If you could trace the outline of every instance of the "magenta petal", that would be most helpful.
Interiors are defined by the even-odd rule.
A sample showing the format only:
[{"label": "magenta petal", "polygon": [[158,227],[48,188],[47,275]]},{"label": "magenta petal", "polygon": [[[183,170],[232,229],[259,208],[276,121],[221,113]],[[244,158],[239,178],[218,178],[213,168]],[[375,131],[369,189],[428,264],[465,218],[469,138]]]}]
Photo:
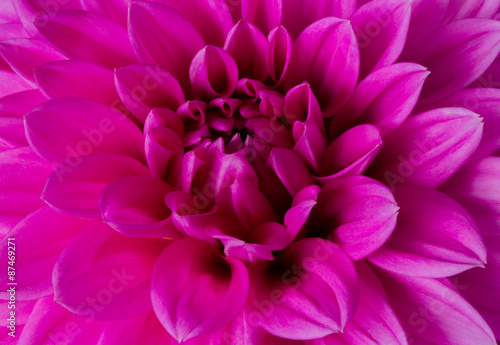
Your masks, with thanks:
[{"label": "magenta petal", "polygon": [[286,90],[304,81],[309,82],[326,116],[331,116],[343,106],[351,96],[358,80],[359,68],[359,51],[353,30],[349,22],[335,18],[330,17],[316,22],[304,30],[294,44],[292,54],[285,81]]},{"label": "magenta petal", "polygon": [[202,38],[196,29],[181,15],[171,8],[154,2],[141,2],[132,3],[129,13],[129,30],[132,42],[137,55],[142,62],[157,64],[172,74],[182,86],[184,91],[189,91],[189,81],[188,74],[190,62],[197,52],[205,45]]},{"label": "magenta petal", "polygon": [[395,189],[395,197],[400,209],[397,226],[392,236],[378,251],[371,255],[368,259],[384,270],[410,276],[437,277],[447,277],[477,266],[483,266],[486,261],[486,249],[473,219],[462,206],[449,197],[434,190],[423,187],[413,186],[402,186]]},{"label": "magenta petal", "polygon": [[198,52],[191,63],[189,74],[194,96],[204,100],[211,100],[216,98],[229,96],[235,91],[238,78],[238,67],[234,59],[228,53],[221,49],[213,46],[207,46]]},{"label": "magenta petal", "polygon": [[224,48],[234,59],[238,67],[239,73],[239,78],[249,78],[260,81],[264,81],[268,75],[266,57],[267,59],[268,42],[263,33],[253,25],[245,21],[239,21],[228,34]]},{"label": "magenta petal", "polygon": [[116,108],[120,103],[119,98],[114,85],[113,72],[99,65],[88,62],[70,60],[72,61],[59,61],[46,64],[35,68],[34,74],[38,87],[49,99],[61,97],[78,97],[85,98],[97,101]]},{"label": "magenta petal", "polygon": [[170,181],[174,180],[184,152],[184,148],[182,140],[176,132],[165,127],[157,127],[146,133],[145,144],[146,158],[153,177]]},{"label": "magenta petal", "polygon": [[378,128],[372,125],[360,125],[350,129],[334,140],[326,150],[321,163],[319,182],[325,183],[341,176],[355,175],[362,174],[372,162],[382,146],[382,140]]},{"label": "magenta petal", "polygon": [[165,182],[161,180],[147,176],[130,176],[114,181],[102,190],[99,202],[99,208],[102,214],[103,221],[122,234],[133,237],[175,238],[180,236],[179,232],[175,229],[170,218],[171,211],[165,203],[165,195],[174,189]]},{"label": "magenta petal", "polygon": [[356,1],[354,0],[333,1],[325,0],[317,0],[312,7],[311,3],[305,0],[283,0],[283,26],[286,27],[293,39],[296,39],[305,28],[314,22],[327,17],[349,18],[356,8]]},{"label": "magenta petal", "polygon": [[262,0],[242,0],[242,19],[254,25],[267,35],[271,30],[281,25],[283,0],[260,1]]},{"label": "magenta petal", "polygon": [[115,70],[115,77],[116,89],[126,107],[143,123],[152,108],[166,108],[175,111],[185,101],[184,94],[181,87],[175,78],[169,73],[157,65],[141,64],[133,64]]},{"label": "magenta petal", "polygon": [[160,321],[167,330],[176,340],[181,342],[197,336],[209,334],[221,328],[234,319],[247,299],[248,289],[248,274],[244,265],[236,259],[222,257],[221,253],[217,248],[198,240],[190,238],[185,238],[174,242],[165,249],[156,263],[152,281],[152,298],[154,309]]},{"label": "magenta petal", "polygon": [[330,132],[334,134],[341,133],[347,128],[354,124],[369,123],[377,126],[383,137],[402,124],[410,114],[418,100],[424,81],[430,72],[420,65],[408,63],[398,63],[378,70],[370,74],[359,83],[350,101],[333,119],[330,126]]},{"label": "magenta petal", "polygon": [[257,324],[266,331],[277,336],[297,340],[318,338],[343,330],[348,321],[353,317],[356,310],[359,295],[358,278],[353,264],[341,249],[332,243],[319,238],[302,240],[293,244],[288,251],[278,257],[272,262],[266,262],[252,266],[249,271],[251,284],[248,306],[251,310]]},{"label": "magenta petal", "polygon": [[4,113],[0,115],[0,152],[2,152],[18,148],[24,147],[28,145],[25,134],[23,117],[13,114]]},{"label": "magenta petal", "polygon": [[5,234],[27,215],[32,212],[43,206],[44,202],[40,198],[46,180],[53,170],[53,167],[39,157],[28,147],[24,147],[5,151],[0,153],[0,174],[2,177],[0,180],[0,234]]},{"label": "magenta petal", "polygon": [[61,10],[55,13],[43,15],[37,18],[34,23],[41,35],[53,44],[61,51],[69,57],[73,59],[79,59],[95,63],[111,69],[132,63],[136,60],[126,30],[122,27],[106,18],[89,12],[73,10]]},{"label": "magenta petal", "polygon": [[274,172],[284,186],[285,186],[292,197],[296,195],[299,191],[308,186],[313,184],[312,175],[306,165],[298,155],[292,151],[284,148],[273,148],[269,157],[266,163]]},{"label": "magenta petal", "polygon": [[142,133],[129,118],[112,108],[91,100],[76,98],[58,98],[42,104],[25,116],[26,134],[31,146],[41,156],[51,162],[57,162],[70,169],[80,164],[81,158],[78,156],[83,156],[93,153],[113,153],[126,155],[144,162],[144,153]]},{"label": "magenta petal", "polygon": [[0,99],[0,113],[8,113],[18,115],[22,117],[32,110],[33,108],[48,100],[39,90],[33,89],[11,94]]},{"label": "magenta petal", "polygon": [[74,217],[88,219],[100,219],[101,214],[98,208],[100,193],[110,183],[114,181],[128,176],[143,175],[149,175],[149,169],[135,159],[122,155],[106,154],[102,154],[94,154],[87,156],[81,158],[80,164],[70,169],[63,167],[57,169],[47,180],[42,197],[44,201],[60,212]]},{"label": "magenta petal", "polygon": [[295,121],[308,122],[314,122],[319,128],[323,128],[324,124],[322,113],[318,102],[310,86],[307,82],[301,84],[294,87],[286,93],[284,100],[284,115],[289,124],[293,126]]},{"label": "magenta petal", "polygon": [[318,127],[315,122],[311,121],[303,123],[298,121],[296,121],[293,126],[293,133],[295,144],[293,151],[299,154],[309,167],[316,172],[319,172],[321,161],[325,152],[327,144],[327,141],[324,135],[324,128]]},{"label": "magenta petal", "polygon": [[409,344],[413,343],[420,344],[443,344],[466,345],[475,344],[496,345],[495,340],[490,328],[475,309],[467,302],[447,279],[419,278],[404,277],[395,275],[388,276],[380,274],[379,278],[387,294],[389,301],[407,334]]},{"label": "magenta petal", "polygon": [[284,224],[291,240],[295,239],[304,228],[314,207],[317,203],[317,197],[320,191],[320,187],[313,185],[302,189],[294,198],[291,206],[284,216]]},{"label": "magenta petal", "polygon": [[197,147],[184,155],[180,164],[180,170],[179,177],[177,180],[176,186],[181,190],[185,192],[190,192],[197,177],[198,172],[200,177],[208,170],[209,156],[207,150],[202,147]]},{"label": "magenta petal", "polygon": [[360,78],[362,79],[372,71],[376,70],[382,67],[390,65],[395,62],[401,53],[404,47],[410,21],[411,11],[411,2],[404,0],[374,0],[365,5],[360,8],[352,15],[350,19],[359,44],[361,64],[360,69]]},{"label": "magenta petal", "polygon": [[314,224],[318,228],[314,230],[322,229],[331,240],[340,245],[353,260],[359,260],[371,254],[383,245],[392,234],[395,227],[399,208],[390,190],[380,183],[364,176],[353,176],[336,179],[324,186],[318,196],[317,205],[313,211]]},{"label": "magenta petal", "polygon": [[[16,296],[17,300],[34,300],[53,293],[52,280],[52,270],[59,255],[74,235],[89,224],[89,222],[62,215],[47,207],[43,207],[28,216],[9,232],[9,236],[4,238],[0,245],[0,253],[8,258],[9,237],[15,238],[16,256],[15,268],[16,272],[16,282],[24,288],[18,290]],[[5,275],[0,280],[3,285],[7,285],[9,276]],[[0,292],[0,298],[9,299],[9,292]],[[7,272],[7,260],[1,266]]]},{"label": "magenta petal", "polygon": [[94,318],[102,320],[131,318],[151,310],[150,292],[150,279],[156,259],[165,247],[165,242],[156,240],[132,238],[121,235],[103,223],[96,222],[83,230],[71,240],[60,256],[54,268],[53,277],[55,300],[77,315],[88,316],[89,310],[94,312]]},{"label": "magenta petal", "polygon": [[63,60],[67,59],[61,53],[50,46],[50,45],[39,39],[31,38],[33,39],[14,39],[0,42],[0,53],[4,59],[17,74],[35,85],[34,73],[34,68],[52,61]]},{"label": "magenta petal", "polygon": [[167,0],[160,1],[175,10],[188,19],[191,24],[198,30],[207,44],[222,47],[226,37],[233,24],[231,16],[231,12],[242,11],[238,8],[234,8],[242,1],[235,5],[235,1],[215,0],[193,0],[189,1]]},{"label": "magenta petal", "polygon": [[268,143],[273,146],[279,147],[281,148],[292,149],[294,145],[292,134],[287,128],[284,122],[280,119],[276,119],[270,118],[263,116],[258,116],[247,121],[246,128],[254,132],[256,138],[260,139]]},{"label": "magenta petal", "polygon": [[153,129],[159,127],[165,127],[175,132],[181,137],[183,137],[185,133],[184,125],[180,116],[175,112],[169,109],[155,108],[148,115],[144,124],[143,132],[147,133]]},{"label": "magenta petal", "polygon": [[33,89],[30,85],[15,73],[10,71],[0,70],[0,98],[11,94],[28,90]]},{"label": "magenta petal", "polygon": [[[477,147],[481,139],[483,125],[479,116],[473,112],[460,108],[443,108],[433,110],[416,115],[410,118],[399,128],[384,138],[385,144],[371,167],[376,177],[392,188],[399,184],[416,184],[431,187],[437,187],[448,179],[466,162]],[[451,132],[449,128],[455,128]]]},{"label": "magenta petal", "polygon": [[269,39],[267,60],[268,68],[271,77],[276,83],[280,83],[285,75],[290,61],[293,43],[291,38],[286,29],[282,26],[273,29],[269,34],[268,41]]}]

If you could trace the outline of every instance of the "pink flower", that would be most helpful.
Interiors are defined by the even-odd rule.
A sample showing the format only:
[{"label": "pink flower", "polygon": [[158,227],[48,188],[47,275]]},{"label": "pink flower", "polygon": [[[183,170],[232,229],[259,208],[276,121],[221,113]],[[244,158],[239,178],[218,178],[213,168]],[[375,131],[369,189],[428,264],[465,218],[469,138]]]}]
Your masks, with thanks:
[{"label": "pink flower", "polygon": [[0,337],[5,344],[257,345],[426,344],[452,345],[495,344],[500,337],[500,101],[498,58],[500,46],[499,0],[357,0],[319,1],[285,0],[259,1],[187,0],[183,1],[13,0],[0,4],[0,246],[0,286],[0,309],[4,327]]}]

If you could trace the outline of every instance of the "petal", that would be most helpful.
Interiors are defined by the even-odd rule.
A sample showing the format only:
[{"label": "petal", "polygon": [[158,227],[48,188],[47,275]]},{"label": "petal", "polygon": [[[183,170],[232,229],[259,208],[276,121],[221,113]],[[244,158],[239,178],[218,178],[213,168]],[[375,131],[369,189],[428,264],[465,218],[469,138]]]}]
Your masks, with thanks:
[{"label": "petal", "polygon": [[34,74],[38,87],[49,99],[61,97],[78,97],[85,98],[97,101],[113,107],[119,105],[119,98],[114,85],[113,72],[99,65],[88,62],[70,60],[72,61],[59,61],[46,64],[35,68]]},{"label": "petal", "polygon": [[316,172],[319,172],[321,161],[326,149],[327,141],[324,135],[324,129],[316,124],[315,122],[311,121],[303,123],[299,121],[296,121],[293,126],[293,131],[292,131],[295,143],[293,151],[299,154],[309,167]]},{"label": "petal", "polygon": [[228,53],[221,49],[213,46],[207,46],[198,52],[191,63],[189,74],[194,96],[199,99],[207,101],[220,97],[228,97],[235,91],[238,78],[238,67],[234,59]]},{"label": "petal", "polygon": [[24,131],[24,123],[22,117],[14,114],[4,114],[0,114],[0,152],[2,152],[26,146],[28,146]]},{"label": "petal", "polygon": [[222,257],[218,249],[199,240],[186,238],[174,242],[166,248],[159,258],[155,267],[152,280],[152,298],[154,309],[160,321],[170,334],[179,342],[201,335],[205,335],[215,331],[233,320],[242,307],[246,300],[248,292],[248,272],[242,263],[235,259]]},{"label": "petal", "polygon": [[11,94],[0,99],[0,113],[8,113],[18,115],[22,117],[27,113],[40,104],[46,101],[46,97],[43,96],[39,90],[28,90],[20,92]]},{"label": "petal", "polygon": [[165,179],[170,182],[175,179],[184,152],[184,148],[182,140],[176,132],[164,127],[157,127],[146,133],[145,143],[146,157],[152,176],[159,179]]},{"label": "petal", "polygon": [[155,108],[148,115],[144,124],[144,128],[143,132],[147,133],[153,129],[159,127],[165,127],[177,133],[181,137],[183,137],[185,133],[184,124],[183,124],[181,116],[177,114],[173,111],[169,109]]},{"label": "petal", "polygon": [[127,236],[136,237],[145,237],[164,238],[179,237],[179,233],[173,226],[169,217],[171,213],[164,201],[165,195],[173,190],[171,186],[161,180],[146,176],[130,176],[115,181],[106,186],[102,191],[99,202],[99,208],[101,211],[104,222],[119,232]]},{"label": "petal", "polygon": [[143,162],[144,158],[142,133],[129,118],[112,108],[94,101],[78,98],[58,98],[42,104],[26,115],[25,121],[27,138],[30,144],[39,155],[52,162],[60,163],[70,169],[80,164],[81,157],[93,153],[113,153],[126,155]]},{"label": "petal", "polygon": [[400,209],[397,226],[391,238],[376,252],[369,257],[370,261],[385,270],[409,276],[432,277],[447,277],[478,266],[483,266],[486,261],[486,249],[473,219],[461,205],[445,195],[432,189],[415,186],[401,186],[395,189],[395,197]]},{"label": "petal", "polygon": [[401,277],[396,275],[386,276],[379,275],[380,280],[386,292],[390,303],[396,313],[408,336],[408,343],[433,344],[449,344],[464,345],[475,344],[496,345],[495,340],[490,328],[473,307],[465,301],[448,280],[442,279]]},{"label": "petal", "polygon": [[267,59],[268,69],[272,79],[277,83],[281,82],[287,71],[291,56],[293,43],[289,34],[284,26],[281,26],[274,29],[269,33],[268,40],[269,41],[268,48]]},{"label": "petal", "polygon": [[352,176],[336,179],[324,186],[318,196],[317,205],[313,211],[313,222],[312,229],[317,233],[321,231],[334,242],[341,246],[351,259],[359,260],[369,255],[381,247],[392,234],[395,227],[399,208],[392,194],[388,188],[380,183],[364,176]]},{"label": "petal", "polygon": [[283,108],[284,115],[288,123],[293,126],[295,121],[308,122],[310,121],[315,123],[320,129],[323,124],[323,118],[320,106],[310,86],[307,82],[301,84],[294,87],[286,93],[284,100],[284,110]]},{"label": "petal", "polygon": [[235,8],[229,8],[230,5],[236,6],[234,1],[214,0],[194,0],[188,1],[166,0],[162,0],[163,3],[175,10],[188,19],[197,30],[203,37],[204,41],[208,44],[222,47],[226,37],[233,24],[230,11],[235,11]]},{"label": "petal", "polygon": [[266,35],[273,29],[281,25],[283,0],[264,1],[258,0],[242,0],[242,19],[253,24]]},{"label": "petal", "polygon": [[352,263],[340,248],[328,241],[317,238],[298,241],[286,252],[277,258],[272,263],[266,262],[252,266],[249,271],[251,288],[248,305],[255,321],[261,328],[274,335],[285,338],[298,340],[319,338],[342,330],[346,324],[354,315],[357,306],[359,289],[357,274]]},{"label": "petal", "polygon": [[368,123],[375,125],[379,128],[382,136],[386,135],[402,124],[409,116],[418,100],[424,82],[429,73],[425,68],[419,65],[410,63],[398,63],[380,69],[370,74],[359,83],[350,101],[333,119],[330,126],[330,133],[338,135],[354,124]]},{"label": "petal", "polygon": [[100,222],[96,222],[83,230],[71,240],[59,257],[54,268],[53,277],[55,300],[76,315],[87,316],[89,308],[94,312],[94,319],[102,320],[131,318],[151,310],[150,291],[150,280],[155,260],[165,247],[165,242],[156,240],[131,238],[119,234],[106,225]]},{"label": "petal", "polygon": [[433,110],[411,117],[400,127],[384,139],[385,144],[370,168],[375,176],[392,188],[398,184],[416,184],[431,187],[437,187],[448,179],[466,162],[477,147],[481,139],[483,125],[479,116],[473,112],[460,108],[444,108]]},{"label": "petal", "polygon": [[356,6],[356,0],[332,1],[324,0],[316,1],[313,7],[308,1],[300,0],[283,0],[283,26],[286,27],[294,41],[305,28],[314,22],[327,17],[348,18],[353,13]]},{"label": "petal", "polygon": [[143,175],[149,175],[148,168],[135,159],[122,155],[101,153],[82,157],[80,164],[70,169],[65,166],[58,168],[48,179],[42,197],[45,202],[60,212],[73,217],[88,219],[101,219],[101,213],[98,208],[99,204],[99,197],[103,189],[109,184],[114,181],[128,176]]},{"label": "petal", "polygon": [[359,51],[353,30],[349,22],[335,18],[329,17],[314,23],[303,31],[294,44],[285,82],[285,88],[288,89],[304,81],[308,81],[326,116],[331,116],[347,102],[355,88],[358,79],[359,67]]},{"label": "petal", "polygon": [[28,90],[33,88],[25,81],[14,72],[8,71],[0,70],[0,98],[11,94]]},{"label": "petal", "polygon": [[196,29],[181,15],[170,7],[165,6],[157,3],[140,1],[132,3],[129,13],[129,30],[132,43],[137,55],[141,62],[156,64],[160,66],[172,74],[182,86],[185,93],[189,95],[189,81],[188,77],[189,65],[192,59],[199,50],[205,45],[202,38]]},{"label": "petal", "polygon": [[37,17],[34,23],[40,33],[44,37],[70,58],[83,60],[96,63],[110,69],[123,66],[132,63],[136,60],[126,30],[122,27],[104,17],[89,12],[73,10],[61,10],[54,14],[47,14]]},{"label": "petal", "polygon": [[301,232],[305,227],[312,211],[317,202],[317,197],[320,191],[320,187],[313,185],[302,189],[294,198],[291,206],[284,216],[284,224],[289,235],[292,240],[301,235]]},{"label": "petal", "polygon": [[[53,293],[52,278],[52,271],[59,255],[75,234],[87,226],[90,222],[59,214],[46,206],[32,213],[11,230],[8,235],[0,243],[0,252],[5,258],[9,257],[8,253],[14,245],[15,251],[15,261],[16,283],[23,287],[16,292],[16,298],[21,301],[38,299]],[[3,285],[8,285],[8,276],[6,273],[1,279]],[[9,299],[9,292],[0,292],[0,298]],[[8,263],[5,259],[2,269],[7,272]],[[10,238],[16,239],[11,243]]]},{"label": "petal", "polygon": [[268,44],[267,40],[262,32],[249,22],[243,21],[239,21],[231,30],[227,36],[224,48],[234,59],[238,67],[239,73],[239,78],[249,78],[260,81],[264,81],[268,75],[266,57],[267,59]]},{"label": "petal", "polygon": [[374,0],[358,9],[350,18],[355,33],[359,44],[361,64],[360,69],[360,79],[362,79],[372,71],[390,65],[395,62],[401,53],[405,44],[407,34],[410,21],[411,11],[411,2],[404,0]]},{"label": "petal", "polygon": [[154,108],[167,108],[175,111],[185,100],[182,89],[176,79],[169,73],[157,65],[141,64],[134,64],[115,70],[115,77],[116,89],[126,107],[143,123],[150,111]]},{"label": "petal", "polygon": [[297,154],[290,150],[282,148],[273,148],[269,157],[266,163],[274,172],[284,186],[285,186],[292,197],[296,195],[299,191],[308,186],[313,184],[311,173],[303,161]]}]

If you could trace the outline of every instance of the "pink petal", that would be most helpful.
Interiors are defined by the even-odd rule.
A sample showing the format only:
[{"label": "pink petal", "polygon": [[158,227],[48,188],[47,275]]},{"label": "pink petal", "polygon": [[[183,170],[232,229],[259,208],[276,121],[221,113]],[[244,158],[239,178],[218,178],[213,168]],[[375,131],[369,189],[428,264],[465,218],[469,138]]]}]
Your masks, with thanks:
[{"label": "pink petal", "polygon": [[233,24],[230,11],[237,11],[237,9],[229,7],[237,5],[233,1],[215,0],[195,0],[187,1],[165,0],[160,1],[175,10],[188,19],[197,30],[203,37],[204,41],[208,44],[222,47],[226,37]]},{"label": "pink petal", "polygon": [[184,152],[184,148],[182,140],[177,133],[165,127],[157,127],[146,133],[145,143],[146,157],[149,166],[153,177],[161,179],[167,179],[169,182],[174,180],[182,158]]},{"label": "pink petal", "polygon": [[242,16],[244,20],[254,25],[267,35],[271,30],[277,27],[281,24],[282,14],[282,0],[263,1],[259,0],[242,0]]},{"label": "pink petal", "polygon": [[430,72],[420,65],[408,63],[399,63],[382,68],[370,74],[359,83],[349,103],[333,119],[330,126],[330,132],[338,135],[354,124],[369,123],[377,126],[383,137],[402,124],[411,113],[418,99],[425,80]]},{"label": "pink petal", "polygon": [[40,92],[39,90],[28,90],[20,92],[11,94],[0,99],[0,113],[8,113],[23,116],[30,111],[35,107],[47,100]]},{"label": "pink petal", "polygon": [[293,133],[295,144],[293,151],[299,154],[309,167],[316,172],[319,172],[321,161],[325,152],[327,144],[327,141],[324,135],[324,128],[318,126],[315,122],[311,121],[303,123],[299,121],[296,121],[293,126]]},{"label": "pink petal", "polygon": [[389,65],[395,62],[403,50],[410,21],[411,11],[411,2],[404,0],[374,0],[358,9],[350,18],[355,33],[359,44],[361,64],[360,69],[360,80],[373,71]]},{"label": "pink petal", "polygon": [[317,203],[317,197],[320,192],[320,186],[312,185],[303,189],[298,193],[296,195],[293,200],[290,209],[286,213],[284,217],[284,224],[289,235],[292,240],[301,235],[301,232],[304,230],[308,220],[314,207]]},{"label": "pink petal", "polygon": [[160,66],[172,74],[181,85],[185,93],[189,95],[189,80],[188,75],[190,62],[197,52],[205,45],[202,38],[196,29],[181,15],[170,7],[165,6],[157,3],[143,1],[133,3],[130,8],[129,15],[129,30],[133,46],[141,62],[156,64]]},{"label": "pink petal", "polygon": [[[305,81],[309,82],[326,116],[331,116],[343,106],[351,96],[357,83],[359,70],[359,51],[352,27],[349,22],[335,18],[329,17],[314,23],[304,30],[294,44],[285,82],[285,88],[289,89],[293,86]],[[315,7],[307,5],[311,8]]]},{"label": "pink petal", "polygon": [[274,172],[284,186],[285,186],[292,197],[296,195],[301,189],[313,184],[312,176],[310,171],[300,157],[292,151],[284,148],[273,148],[269,157],[266,163]]},{"label": "pink petal", "polygon": [[[392,188],[399,184],[416,184],[431,187],[437,187],[448,179],[466,162],[477,147],[481,139],[483,125],[480,118],[477,114],[461,108],[443,108],[433,110],[411,117],[400,127],[384,139],[385,144],[373,164],[371,168],[375,176]],[[449,128],[455,128],[451,132]]]},{"label": "pink petal", "polygon": [[24,131],[24,126],[23,117],[13,114],[4,113],[0,115],[0,152],[2,152],[22,147],[28,146]]},{"label": "pink petal", "polygon": [[286,252],[271,262],[266,262],[252,266],[249,272],[251,289],[248,304],[256,323],[267,332],[280,337],[299,340],[319,338],[343,330],[348,321],[353,317],[357,306],[359,290],[357,274],[352,263],[340,248],[328,241],[317,238],[298,241]]},{"label": "pink petal", "polygon": [[385,270],[409,276],[438,277],[447,277],[477,266],[482,266],[486,261],[486,249],[473,219],[461,205],[445,195],[431,189],[415,186],[402,186],[395,189],[395,196],[400,208],[397,226],[392,236],[383,247],[369,257],[369,260]]},{"label": "pink petal", "polygon": [[294,145],[292,133],[291,134],[284,122],[280,119],[272,119],[263,116],[259,116],[248,120],[246,124],[246,128],[254,132],[256,138],[260,139],[268,143],[273,146],[276,146],[281,148],[292,149]]},{"label": "pink petal", "polygon": [[269,40],[267,58],[268,69],[272,79],[277,83],[281,82],[287,71],[291,56],[293,43],[289,34],[284,26],[281,26],[274,29],[269,33],[268,42]]},{"label": "pink petal", "polygon": [[150,291],[150,279],[156,259],[165,247],[165,242],[156,240],[131,238],[119,234],[103,223],[96,222],[83,230],[71,240],[58,259],[54,268],[53,279],[55,295],[55,300],[76,315],[88,317],[89,310],[93,312],[94,319],[102,320],[131,318],[151,310]]},{"label": "pink petal", "polygon": [[132,63],[136,61],[126,30],[122,27],[106,18],[90,12],[71,10],[61,10],[54,14],[48,14],[37,17],[34,23],[40,33],[44,37],[70,58],[83,60],[96,63],[110,69],[123,66]]},{"label": "pink petal", "polygon": [[44,205],[43,201],[40,198],[47,178],[54,168],[39,157],[28,147],[23,147],[17,149],[4,151],[0,153],[0,181],[0,233],[5,234],[26,216]]},{"label": "pink petal", "polygon": [[25,81],[14,72],[8,71],[0,70],[0,98],[11,94],[28,90],[33,88]]},{"label": "pink petal", "polygon": [[114,181],[128,176],[145,175],[149,175],[149,171],[146,166],[134,159],[123,155],[119,155],[102,153],[82,157],[80,164],[70,169],[64,166],[57,169],[48,179],[42,197],[45,202],[60,212],[74,217],[88,219],[101,219],[101,213],[98,208],[99,204],[99,197],[103,189],[109,184]]},{"label": "pink petal", "polygon": [[201,147],[198,147],[192,150],[191,150],[184,155],[180,164],[180,170],[179,177],[177,181],[177,185],[179,189],[185,192],[190,192],[196,180],[200,178],[206,171],[208,167],[209,160],[209,156],[207,150]]},{"label": "pink petal", "polygon": [[353,176],[336,179],[324,186],[318,196],[317,205],[313,211],[313,228],[316,232],[321,229],[333,241],[341,246],[351,259],[359,260],[369,255],[381,247],[392,234],[395,227],[399,208],[392,194],[388,188],[380,183],[363,176]]},{"label": "pink petal", "polygon": [[102,190],[99,202],[99,208],[102,214],[103,221],[119,232],[127,236],[136,237],[174,238],[181,236],[175,228],[169,218],[171,213],[164,201],[165,195],[173,190],[171,186],[161,180],[146,176],[129,176],[117,180],[111,183]]},{"label": "pink petal", "polygon": [[113,153],[126,155],[143,162],[144,158],[142,133],[134,123],[124,115],[110,107],[94,101],[78,98],[58,98],[42,104],[26,115],[25,121],[27,138],[31,145],[38,154],[49,161],[60,163],[70,169],[80,164],[81,157],[93,153]]},{"label": "pink petal", "polygon": [[159,127],[165,127],[175,132],[181,137],[183,137],[185,133],[184,125],[180,116],[170,109],[154,108],[148,115],[144,124],[144,128],[143,132],[147,133],[153,129]]},{"label": "pink petal", "polygon": [[[14,246],[16,255],[15,261],[16,283],[23,288],[17,289],[16,298],[21,301],[38,299],[53,293],[52,278],[52,271],[59,255],[74,235],[87,226],[90,222],[59,214],[46,206],[32,213],[11,230],[8,235],[0,243],[0,253],[6,258],[10,247]],[[2,285],[7,286],[9,276],[5,274],[0,279]],[[5,290],[0,293],[1,299],[9,299],[9,293]],[[2,264],[2,269],[7,273],[9,264],[6,259]],[[14,245],[10,244],[9,238],[15,238]]]},{"label": "pink petal", "polygon": [[186,238],[176,241],[166,248],[159,258],[155,267],[152,280],[152,298],[154,309],[160,321],[170,334],[179,342],[198,336],[212,333],[233,320],[241,309],[246,300],[248,292],[248,272],[242,263],[235,259],[222,257],[217,248],[198,240],[190,238]]},{"label": "pink petal", "polygon": [[495,340],[490,328],[473,307],[467,303],[448,280],[442,279],[404,277],[395,275],[387,276],[378,275],[380,280],[386,292],[390,303],[397,315],[408,337],[408,343],[433,344],[447,344],[466,345],[475,344],[496,345]]},{"label": "pink petal", "polygon": [[143,123],[150,111],[154,108],[167,108],[175,111],[185,100],[182,89],[176,79],[169,73],[157,65],[141,64],[134,64],[115,70],[115,77],[116,89],[126,107]]},{"label": "pink petal", "polygon": [[321,129],[324,124],[321,109],[317,100],[310,86],[307,82],[301,84],[294,87],[286,93],[284,100],[284,115],[289,124],[293,126],[295,121],[308,122],[310,121],[315,123]]},{"label": "pink petal", "polygon": [[4,59],[15,72],[29,82],[34,86],[36,85],[34,82],[34,68],[52,61],[65,60],[66,58],[59,52],[43,41],[39,39],[31,38],[33,39],[14,39],[0,42],[0,53]]},{"label": "pink petal", "polygon": [[362,174],[372,162],[382,146],[382,140],[378,128],[372,125],[360,125],[350,129],[337,138],[330,144],[322,158],[320,173],[321,178],[317,179],[323,183],[328,182],[338,177],[343,176]]},{"label": "pink petal", "polygon": [[490,18],[494,16],[498,11],[500,5],[497,0],[450,0],[450,3],[448,11],[449,20],[451,21],[460,19],[465,18]]},{"label": "pink petal", "polygon": [[286,27],[294,41],[305,28],[314,22],[327,17],[348,18],[354,11],[356,7],[356,0],[334,1],[322,0],[314,2],[314,6],[311,6],[310,2],[302,0],[283,0],[283,26]]},{"label": "pink petal", "polygon": [[59,61],[46,64],[35,68],[34,74],[38,87],[49,99],[61,97],[78,97],[85,98],[97,101],[113,107],[117,106],[121,103],[114,85],[113,72],[99,65],[88,62],[70,60],[72,61]]},{"label": "pink petal", "polygon": [[234,59],[238,67],[240,78],[250,78],[260,81],[264,81],[268,75],[266,57],[267,59],[268,44],[267,40],[263,33],[256,27],[250,23],[245,21],[239,21],[231,30],[228,35],[225,43],[224,48]]},{"label": "pink petal", "polygon": [[198,52],[191,63],[189,74],[194,96],[199,99],[208,101],[220,97],[228,97],[235,91],[238,78],[238,67],[234,59],[228,53],[221,49],[213,46],[207,46]]}]

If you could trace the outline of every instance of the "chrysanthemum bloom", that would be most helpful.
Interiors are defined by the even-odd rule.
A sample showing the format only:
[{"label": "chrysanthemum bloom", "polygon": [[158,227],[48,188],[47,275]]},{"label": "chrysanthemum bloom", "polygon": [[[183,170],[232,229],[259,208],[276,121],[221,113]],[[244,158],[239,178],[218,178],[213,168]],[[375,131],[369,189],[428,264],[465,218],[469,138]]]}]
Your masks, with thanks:
[{"label": "chrysanthemum bloom", "polygon": [[[0,7],[0,157],[0,289],[3,344],[176,345],[341,345],[350,344],[489,345],[500,339],[500,141],[500,63],[495,61],[500,50],[499,0],[266,0],[159,0],[155,2],[120,0],[2,0]],[[15,243],[15,276],[6,275]],[[15,281],[15,305],[7,290]]]}]

